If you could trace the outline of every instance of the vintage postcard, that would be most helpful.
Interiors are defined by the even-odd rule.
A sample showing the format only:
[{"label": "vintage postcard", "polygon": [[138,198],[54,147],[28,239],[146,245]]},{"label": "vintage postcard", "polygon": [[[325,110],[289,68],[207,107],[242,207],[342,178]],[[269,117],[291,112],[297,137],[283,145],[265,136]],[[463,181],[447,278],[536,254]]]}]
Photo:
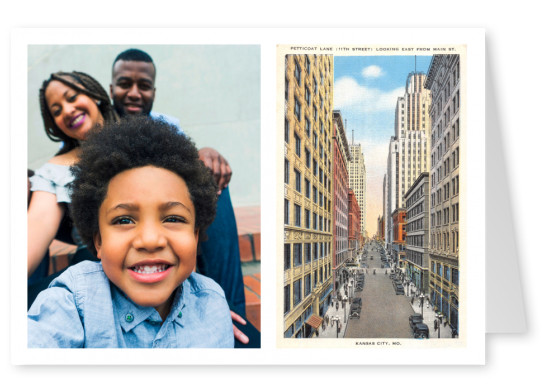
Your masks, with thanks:
[{"label": "vintage postcard", "polygon": [[467,320],[475,315],[468,310],[474,297],[466,294],[468,271],[481,266],[478,260],[467,257],[466,222],[471,217],[465,192],[469,181],[466,160],[471,129],[467,126],[468,69],[467,64],[468,46],[453,44],[322,44],[279,45],[277,53],[278,98],[277,103],[278,142],[278,179],[281,183],[278,204],[279,248],[277,294],[278,314],[277,345],[282,348],[309,348],[332,347],[365,349],[374,348],[433,348],[464,349],[467,344]]}]

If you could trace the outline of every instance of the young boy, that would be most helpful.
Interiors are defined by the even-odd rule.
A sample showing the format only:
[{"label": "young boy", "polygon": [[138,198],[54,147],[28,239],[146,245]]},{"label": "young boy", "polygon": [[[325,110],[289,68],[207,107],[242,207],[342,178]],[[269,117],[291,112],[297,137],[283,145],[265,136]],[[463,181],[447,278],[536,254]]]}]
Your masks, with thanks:
[{"label": "young boy", "polygon": [[146,348],[233,347],[234,339],[230,312],[222,290],[214,281],[195,273],[197,243],[214,217],[216,209],[216,186],[209,171],[200,161],[193,143],[166,123],[141,116],[123,120],[90,135],[83,144],[80,160],[72,169],[75,179],[72,185],[71,207],[74,222],[83,240],[102,263],[85,261],[71,267],[56,279],[37,298],[28,312],[28,347]]}]

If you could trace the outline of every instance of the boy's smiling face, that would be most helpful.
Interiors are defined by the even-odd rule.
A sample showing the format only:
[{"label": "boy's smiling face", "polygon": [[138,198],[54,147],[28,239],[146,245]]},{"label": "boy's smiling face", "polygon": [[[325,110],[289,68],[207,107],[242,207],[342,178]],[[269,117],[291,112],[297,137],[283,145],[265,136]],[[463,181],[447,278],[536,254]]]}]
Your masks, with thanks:
[{"label": "boy's smiling face", "polygon": [[198,232],[195,228],[195,209],[185,181],[172,171],[152,166],[145,166],[124,171],[113,177],[109,183],[106,196],[99,210],[99,233],[94,238],[95,246],[107,277],[135,303],[142,306],[155,307],[164,320],[168,314],[172,303],[172,293],[187,278],[195,268],[198,237]]}]

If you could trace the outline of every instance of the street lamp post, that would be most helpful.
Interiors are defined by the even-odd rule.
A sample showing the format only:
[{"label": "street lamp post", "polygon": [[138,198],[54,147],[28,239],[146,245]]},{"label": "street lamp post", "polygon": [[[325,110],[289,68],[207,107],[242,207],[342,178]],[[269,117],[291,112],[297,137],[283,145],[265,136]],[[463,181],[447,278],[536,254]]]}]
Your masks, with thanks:
[{"label": "street lamp post", "polygon": [[423,293],[421,291],[421,293],[419,297],[420,301],[421,311],[422,319],[423,317],[423,309],[424,299],[425,297]]},{"label": "street lamp post", "polygon": [[336,338],[338,338],[339,331],[340,317],[338,316],[332,316],[331,319],[331,323],[332,327],[334,324],[336,327]]},{"label": "street lamp post", "polygon": [[346,297],[344,301],[343,299],[343,307],[344,317],[343,322],[346,322],[347,321],[346,310]]},{"label": "street lamp post", "polygon": [[442,314],[437,314],[438,324],[438,338],[440,338],[440,332],[441,324],[443,316]]}]

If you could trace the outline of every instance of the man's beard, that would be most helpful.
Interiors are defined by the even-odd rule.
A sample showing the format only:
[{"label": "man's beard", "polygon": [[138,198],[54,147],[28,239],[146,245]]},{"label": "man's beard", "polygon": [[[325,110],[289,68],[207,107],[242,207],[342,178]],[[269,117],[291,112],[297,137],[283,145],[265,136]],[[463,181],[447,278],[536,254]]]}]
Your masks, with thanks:
[{"label": "man's beard", "polygon": [[119,103],[113,102],[113,106],[120,118],[124,117],[128,115],[132,116],[135,115],[142,115],[149,116],[152,109],[152,107],[150,107],[146,112],[145,110],[139,113],[135,114],[130,114],[124,111],[124,105]]}]

